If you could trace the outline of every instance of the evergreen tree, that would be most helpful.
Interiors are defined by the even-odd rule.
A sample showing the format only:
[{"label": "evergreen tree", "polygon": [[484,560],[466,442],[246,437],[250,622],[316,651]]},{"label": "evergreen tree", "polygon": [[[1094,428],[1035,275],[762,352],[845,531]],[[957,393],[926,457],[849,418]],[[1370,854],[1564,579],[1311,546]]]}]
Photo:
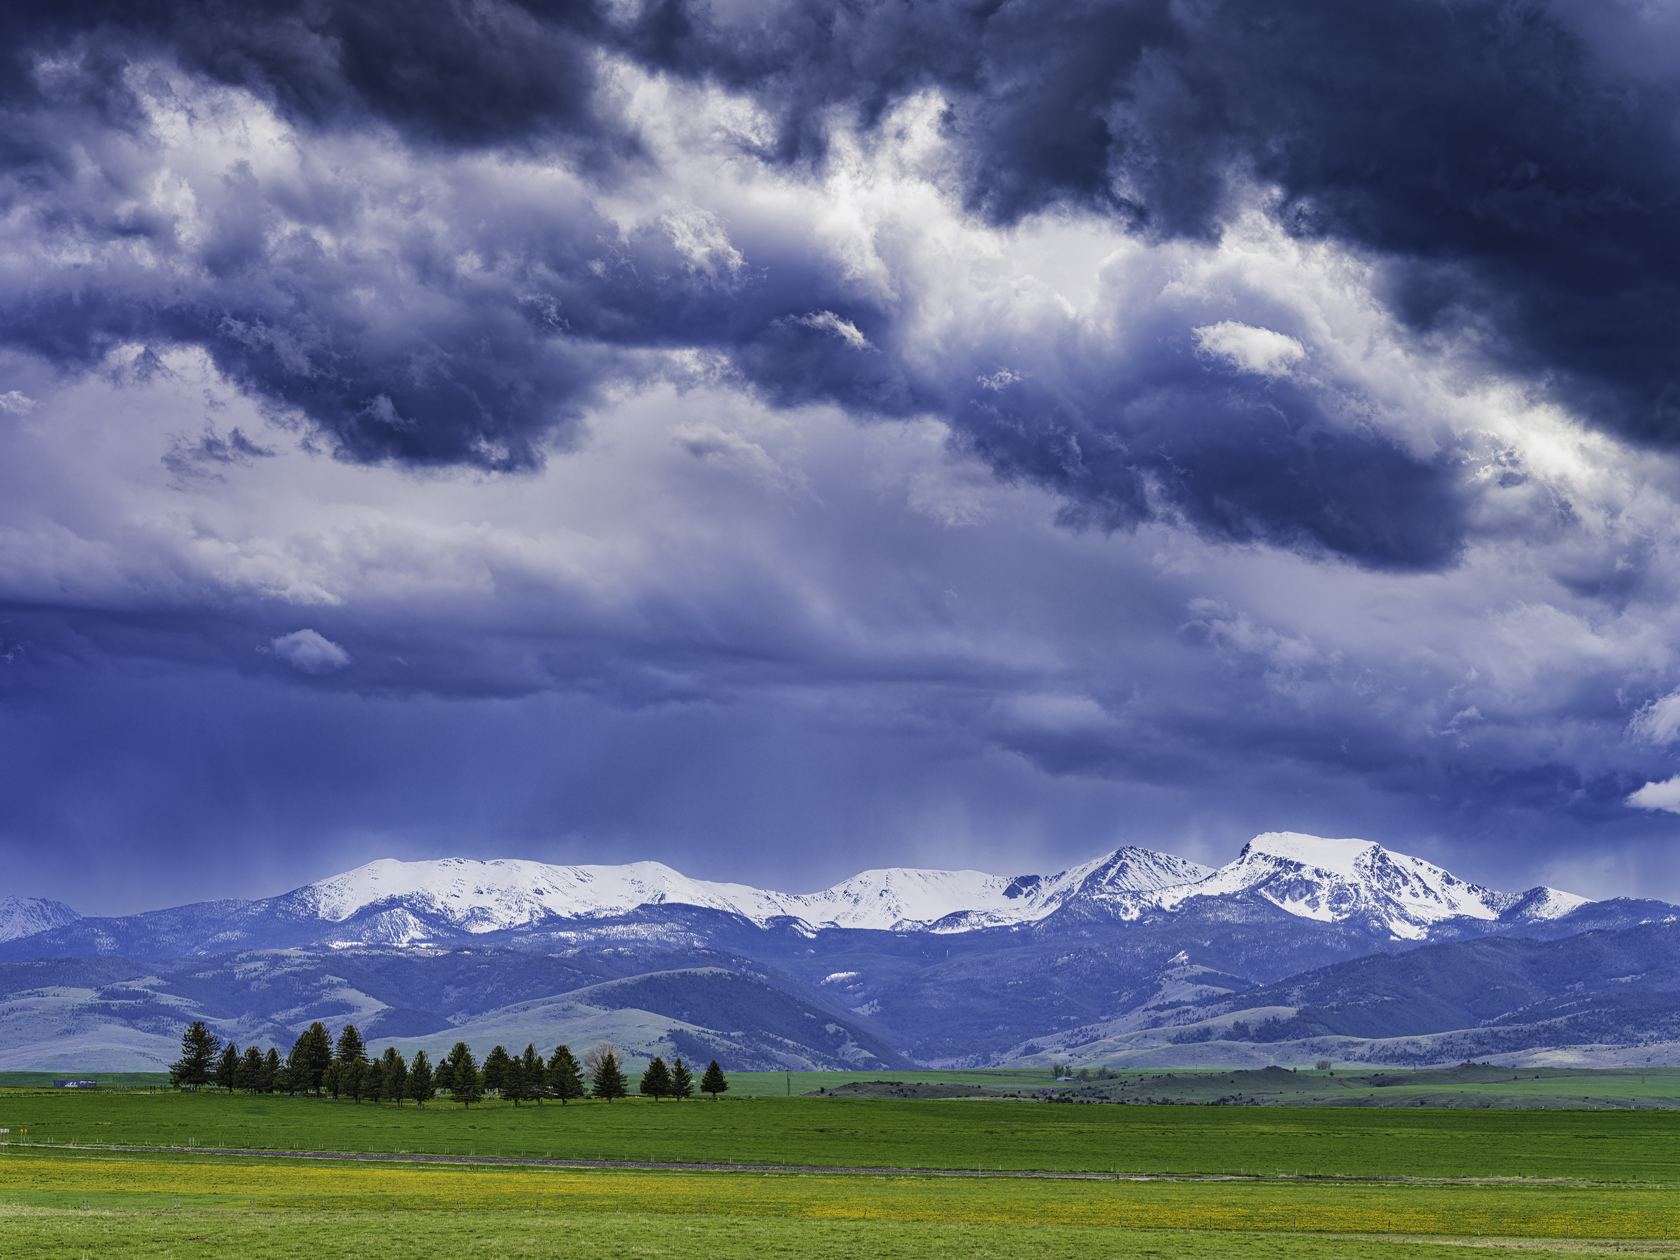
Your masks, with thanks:
[{"label": "evergreen tree", "polygon": [[182,1058],[169,1067],[171,1086],[180,1086],[194,1090],[209,1082],[220,1047],[220,1039],[208,1030],[202,1021],[194,1021],[182,1036]]},{"label": "evergreen tree", "polygon": [[451,1055],[446,1053],[440,1061],[435,1073],[435,1088],[440,1091],[452,1092],[453,1088],[452,1073],[453,1069]]},{"label": "evergreen tree", "polygon": [[672,1083],[669,1070],[662,1057],[655,1056],[642,1076],[639,1086],[639,1092],[644,1095],[653,1097],[657,1105],[659,1098],[672,1092]]},{"label": "evergreen tree", "polygon": [[355,1025],[348,1022],[340,1032],[332,1057],[333,1066],[337,1069],[336,1078],[337,1088],[334,1092],[335,1099],[341,1095],[349,1095],[353,1102],[358,1102],[365,1091],[365,1071],[367,1064],[365,1043]]},{"label": "evergreen tree", "polygon": [[509,1057],[502,1074],[501,1096],[512,1101],[516,1108],[527,1095],[527,1085],[522,1057]]},{"label": "evergreen tree", "polygon": [[224,1088],[231,1094],[237,1086],[240,1066],[240,1055],[236,1044],[230,1039],[223,1048],[216,1067],[214,1081],[217,1087]]},{"label": "evergreen tree", "polygon": [[558,1045],[547,1066],[547,1086],[550,1093],[565,1105],[571,1100],[584,1098],[585,1091],[580,1068],[568,1046]]},{"label": "evergreen tree", "polygon": [[381,1069],[381,1087],[380,1096],[382,1100],[395,1102],[399,1108],[406,1093],[408,1068],[401,1054],[393,1047],[388,1047],[380,1061]]},{"label": "evergreen tree", "polygon": [[694,1086],[691,1073],[680,1057],[676,1057],[671,1066],[671,1088],[670,1093],[679,1101],[693,1094]]},{"label": "evergreen tree", "polygon": [[450,1055],[452,1097],[466,1106],[482,1099],[484,1095],[484,1084],[473,1056],[464,1042],[457,1042]]},{"label": "evergreen tree", "polygon": [[546,1070],[544,1062],[534,1049],[534,1044],[528,1044],[521,1058],[524,1076],[526,1098],[536,1098],[540,1106],[547,1092],[545,1087],[546,1079]]},{"label": "evergreen tree", "polygon": [[286,1059],[284,1071],[286,1078],[286,1092],[291,1095],[301,1091],[307,1093],[310,1088],[309,1074],[306,1065],[308,1054],[304,1044],[308,1036],[308,1032],[300,1035]]},{"label": "evergreen tree", "polygon": [[420,1050],[416,1054],[408,1070],[406,1085],[406,1095],[415,1100],[419,1108],[423,1109],[424,1105],[435,1096],[436,1088],[430,1063],[424,1051]]},{"label": "evergreen tree", "polygon": [[715,1102],[719,1094],[729,1089],[729,1084],[717,1061],[713,1059],[709,1064],[704,1074],[699,1088],[703,1092],[711,1094]]},{"label": "evergreen tree", "polygon": [[346,1024],[338,1039],[334,1057],[341,1066],[353,1063],[362,1063],[366,1061],[366,1049],[365,1044],[359,1032],[353,1024]]},{"label": "evergreen tree", "polygon": [[296,1083],[297,1073],[291,1064],[290,1056],[286,1061],[280,1063],[274,1074],[272,1088],[277,1093],[283,1093],[289,1096],[295,1095],[298,1087]]},{"label": "evergreen tree", "polygon": [[615,1098],[627,1096],[627,1085],[616,1056],[611,1053],[605,1053],[601,1058],[593,1074],[592,1083],[593,1096],[606,1099],[610,1103]]},{"label": "evergreen tree", "polygon": [[511,1059],[504,1047],[497,1044],[487,1056],[482,1070],[484,1086],[487,1091],[499,1093],[504,1089],[507,1069]]},{"label": "evergreen tree", "polygon": [[341,1069],[338,1062],[334,1061],[329,1063],[322,1075],[320,1088],[330,1095],[336,1103],[341,1090]]},{"label": "evergreen tree", "polygon": [[325,1072],[333,1060],[333,1048],[329,1033],[323,1023],[316,1021],[299,1037],[292,1054],[294,1076],[293,1087],[305,1092],[314,1091],[318,1096],[323,1088]]},{"label": "evergreen tree", "polygon": [[241,1060],[237,1075],[237,1088],[250,1092],[257,1092],[264,1065],[262,1052],[253,1044],[247,1048]]},{"label": "evergreen tree", "polygon": [[256,1088],[259,1093],[272,1094],[277,1088],[281,1065],[277,1048],[271,1047],[264,1058],[261,1069],[258,1074]]},{"label": "evergreen tree", "polygon": [[371,1097],[377,1103],[380,1096],[380,1084],[381,1068],[378,1061],[364,1061],[360,1063],[348,1065],[346,1070],[353,1103],[359,1103],[361,1096]]}]

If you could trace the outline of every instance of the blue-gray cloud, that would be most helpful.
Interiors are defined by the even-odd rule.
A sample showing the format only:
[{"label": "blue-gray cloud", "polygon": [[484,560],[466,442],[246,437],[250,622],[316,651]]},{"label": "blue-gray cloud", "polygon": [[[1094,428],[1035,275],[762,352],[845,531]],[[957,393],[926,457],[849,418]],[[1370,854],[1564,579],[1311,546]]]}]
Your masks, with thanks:
[{"label": "blue-gray cloud", "polygon": [[[1032,477],[1068,495],[1074,518],[1123,527],[1173,505],[1211,534],[1317,547],[1374,565],[1429,568],[1453,561],[1462,531],[1450,458],[1424,459],[1384,438],[1325,423],[1312,393],[1231,379],[1184,353],[1186,330],[1124,363],[1090,364],[1056,391],[987,395],[962,365],[906,359],[902,308],[845,292],[841,278],[764,240],[744,241],[745,267],[730,285],[694,268],[663,231],[619,231],[582,200],[508,212],[455,185],[443,213],[457,231],[394,223],[376,251],[323,248],[379,190],[343,171],[306,189],[265,186],[248,168],[227,174],[208,239],[184,243],[166,218],[134,214],[122,182],[143,172],[112,163],[92,191],[74,175],[70,153],[89,133],[146,132],[146,57],[268,97],[295,124],[323,134],[386,126],[421,150],[549,152],[603,190],[624,185],[647,160],[633,128],[601,102],[598,54],[741,91],[775,120],[777,139],[748,156],[771,163],[820,162],[834,110],[875,125],[910,92],[940,90],[962,197],[998,222],[1051,207],[1081,207],[1156,239],[1217,239],[1242,184],[1275,188],[1275,214],[1302,238],[1336,238],[1374,251],[1392,309],[1421,332],[1472,334],[1490,362],[1542,382],[1592,422],[1649,442],[1670,440],[1677,282],[1672,76],[1619,66],[1563,16],[1542,6],[1294,3],[1250,7],[929,5],[773,6],[742,22],[681,2],[645,5],[633,19],[594,5],[434,4],[419,13],[349,5],[15,6],[8,18],[7,114],[14,201],[37,207],[43,229],[90,242],[140,245],[188,265],[164,282],[144,270],[34,275],[0,314],[8,340],[66,364],[92,362],[116,341],[160,339],[206,345],[231,379],[317,424],[345,458],[525,468],[597,398],[600,384],[638,372],[619,352],[683,344],[718,350],[776,399],[827,398],[876,416],[931,410],[949,417],[1004,474]],[[862,331],[878,352],[866,356],[800,318],[825,309]]]},{"label": "blue-gray cloud", "polygon": [[[1206,828],[1401,829],[1420,846],[1530,836],[1524,862],[1563,861],[1595,834],[1650,853],[1662,815],[1635,810],[1675,768],[1637,715],[1675,687],[1671,510],[1680,285],[1675,64],[1655,15],[1620,6],[1383,3],[817,4],[94,3],[8,5],[0,61],[0,440],[12,454],[0,532],[0,675],[14,747],[55,708],[65,750],[83,728],[124,761],[191,762],[206,730],[135,742],[87,683],[192,679],[224,721],[298,695],[274,741],[208,782],[135,773],[108,793],[155,836],[183,834],[180,801],[203,801],[206,836],[286,812],[315,778],[322,835],[378,834],[378,808],[459,755],[445,715],[398,741],[404,704],[510,716],[486,747],[540,747],[554,710],[619,742],[614,776],[569,753],[562,774],[578,803],[531,805],[515,781],[533,765],[503,754],[481,765],[482,838],[655,833],[695,801],[767,801],[740,852],[770,853],[793,819],[882,786],[851,822],[892,846],[1009,764],[1014,816],[1079,822],[1063,843],[1031,825],[996,831],[1059,851],[1166,828],[1208,798]],[[76,767],[56,766],[9,807],[8,844],[75,830]],[[366,735],[353,773],[300,750],[349,711]],[[926,795],[880,771],[876,740],[942,786]],[[759,749],[779,735],[774,767],[717,769],[730,747]],[[679,754],[660,738],[663,712],[706,732]],[[1103,831],[1094,805],[1135,819]]]}]

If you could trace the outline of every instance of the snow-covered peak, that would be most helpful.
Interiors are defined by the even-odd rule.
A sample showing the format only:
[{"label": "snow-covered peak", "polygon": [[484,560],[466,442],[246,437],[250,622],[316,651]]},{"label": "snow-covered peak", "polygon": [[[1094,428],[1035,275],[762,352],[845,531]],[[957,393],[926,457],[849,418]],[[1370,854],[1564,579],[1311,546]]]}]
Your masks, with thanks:
[{"label": "snow-covered peak", "polygon": [[398,900],[411,910],[422,910],[466,931],[483,932],[527,925],[552,916],[581,917],[621,914],[640,906],[670,902],[723,910],[762,920],[782,912],[776,906],[777,895],[741,885],[695,881],[656,861],[614,866],[556,866],[532,861],[448,859],[410,862],[382,859],[291,893],[297,907],[331,922],[341,922],[370,905]]},{"label": "snow-covered peak", "polygon": [[1330,922],[1359,918],[1383,925],[1398,939],[1423,939],[1433,924],[1450,918],[1497,919],[1515,898],[1465,881],[1422,859],[1392,852],[1375,843],[1358,839],[1332,839],[1279,831],[1255,837],[1234,861],[1198,883],[1174,889],[1164,904],[1178,905],[1191,896],[1219,896],[1252,891],[1293,915]]},{"label": "snow-covered peak", "polygon": [[1007,914],[1013,908],[1006,893],[1013,880],[972,870],[951,871],[910,868],[890,868],[864,871],[832,887],[813,894],[771,894],[783,908],[781,912],[800,918],[813,925],[888,930],[930,925],[958,913]]},{"label": "snow-covered peak", "polygon": [[1292,832],[1270,832],[1256,836],[1245,847],[1238,860],[1273,858],[1332,874],[1351,878],[1356,876],[1362,859],[1369,859],[1373,851],[1382,848],[1375,842],[1358,839],[1333,839]]},{"label": "snow-covered peak", "polygon": [[411,862],[383,859],[305,887],[283,897],[289,915],[341,923],[377,906],[377,918],[357,922],[356,938],[401,944],[427,938],[426,922],[439,922],[454,930],[479,933],[523,927],[550,920],[610,917],[660,903],[693,906],[737,914],[762,925],[780,917],[799,920],[814,928],[957,931],[1043,919],[1073,897],[1112,898],[1148,893],[1209,874],[1208,869],[1173,856],[1127,847],[1052,876],[1003,877],[978,871],[893,868],[864,871],[827,889],[808,894],[789,894],[737,884],[692,879],[656,861],[614,866],[559,866],[530,861],[449,859]]},{"label": "snow-covered peak", "polygon": [[50,899],[27,897],[7,896],[0,899],[0,942],[17,939],[76,921],[82,916],[66,904]]},{"label": "snow-covered peak", "polygon": [[1135,847],[1126,847],[1055,877],[1071,890],[1087,895],[1111,896],[1151,892],[1201,880],[1213,874],[1213,869],[1173,855]]},{"label": "snow-covered peak", "polygon": [[520,860],[376,861],[276,899],[288,917],[346,924],[343,943],[415,943],[461,932],[475,934],[577,920],[611,918],[654,905],[697,907],[741,916],[762,926],[778,919],[792,919],[811,928],[954,932],[1035,922],[1070,906],[1126,920],[1150,911],[1174,911],[1193,898],[1256,894],[1290,914],[1330,922],[1359,918],[1404,939],[1424,939],[1435,924],[1451,919],[1530,921],[1556,917],[1584,903],[1584,899],[1546,888],[1508,895],[1473,885],[1424,860],[1391,852],[1374,842],[1279,832],[1254,837],[1233,862],[1216,870],[1164,853],[1129,846],[1052,875],[997,876],[978,871],[892,868],[865,871],[815,894],[792,894],[688,877],[659,862],[563,866]]},{"label": "snow-covered peak", "polygon": [[1546,886],[1538,886],[1520,894],[1501,894],[1501,917],[1518,922],[1539,922],[1557,918],[1590,903],[1590,899]]}]

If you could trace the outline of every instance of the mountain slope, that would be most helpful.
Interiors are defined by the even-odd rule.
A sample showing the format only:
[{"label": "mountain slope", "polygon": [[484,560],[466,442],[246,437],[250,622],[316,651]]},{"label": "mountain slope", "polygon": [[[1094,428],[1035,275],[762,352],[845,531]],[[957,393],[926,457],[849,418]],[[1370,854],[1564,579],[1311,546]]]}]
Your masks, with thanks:
[{"label": "mountain slope", "polygon": [[76,921],[82,916],[64,903],[42,898],[7,896],[0,899],[0,942],[26,937]]},{"label": "mountain slope", "polygon": [[827,995],[736,956],[606,948],[560,958],[503,950],[463,950],[435,956],[408,951],[248,952],[157,966],[116,959],[72,959],[0,964],[0,1068],[33,1067],[70,1070],[155,1069],[178,1057],[181,1031],[196,1018],[240,1044],[275,1045],[285,1052],[309,1022],[355,1023],[369,1041],[437,1051],[467,1037],[481,1058],[494,1038],[517,1050],[532,1041],[546,1052],[562,1040],[581,1050],[603,1035],[643,1060],[657,1053],[694,1055],[700,1046],[732,1068],[889,1068],[909,1065],[866,1020],[845,1012]]},{"label": "mountain slope", "polygon": [[1618,932],[1594,932],[1552,941],[1491,938],[1434,945],[1396,955],[1376,956],[1340,963],[1214,1003],[1218,1014],[1258,1009],[1293,1009],[1293,1015],[1253,1028],[1255,1041],[1329,1035],[1375,1038],[1423,1034],[1473,1027],[1516,1027],[1563,1019],[1583,1028],[1588,1020],[1600,1031],[1608,1013],[1625,1032],[1629,1013],[1662,1011],[1657,1027],[1639,1027],[1639,1036],[1680,1034],[1680,925],[1662,922]]},{"label": "mountain slope", "polygon": [[1415,1066],[1485,1059],[1517,1064],[1670,1065],[1680,1060],[1680,923],[1669,921],[1545,940],[1487,937],[1350,960],[1240,991],[1190,993],[1121,1018],[1062,1030],[1015,1048],[1006,1061],[1201,1066],[1309,1063],[1316,1058]]}]

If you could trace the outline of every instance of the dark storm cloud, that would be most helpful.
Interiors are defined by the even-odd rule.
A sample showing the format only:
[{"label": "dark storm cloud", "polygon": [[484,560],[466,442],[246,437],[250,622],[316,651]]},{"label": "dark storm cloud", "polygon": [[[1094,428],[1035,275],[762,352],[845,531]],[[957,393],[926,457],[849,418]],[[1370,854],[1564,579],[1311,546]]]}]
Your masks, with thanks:
[{"label": "dark storm cloud", "polygon": [[[843,101],[874,117],[894,95],[932,84],[948,93],[969,204],[1004,222],[1057,202],[1099,206],[1154,237],[1216,237],[1230,205],[1232,176],[1277,186],[1280,214],[1301,236],[1344,239],[1388,259],[1387,288],[1396,311],[1420,332],[1471,329],[1494,364],[1546,382],[1593,424],[1664,446],[1680,440],[1680,233],[1679,58],[1646,46],[1635,75],[1597,55],[1604,45],[1543,4],[1296,1],[1253,4],[786,5],[777,18],[714,23],[665,5],[649,23],[648,53],[693,74],[716,74],[780,106],[788,148],[806,141],[821,110]],[[1307,538],[1366,563],[1433,566],[1457,554],[1455,487],[1441,465],[1415,460],[1381,441],[1331,434],[1299,405],[1240,398],[1186,370],[1149,407],[1124,387],[1072,409],[1038,400],[1011,416],[974,398],[952,412],[1003,469],[1031,474],[1109,522],[1147,516],[1138,483],[1149,480],[1211,533]],[[1622,63],[1637,19],[1611,5]],[[1162,443],[1163,417],[1191,422],[1188,441]]]},{"label": "dark storm cloud", "polygon": [[105,102],[112,117],[132,116],[119,72],[132,59],[163,50],[184,67],[226,84],[253,87],[279,101],[295,118],[316,124],[358,123],[371,116],[390,121],[418,138],[449,145],[484,145],[544,133],[588,141],[602,138],[588,100],[593,81],[591,53],[601,25],[593,4],[559,3],[530,6],[445,0],[370,0],[352,4],[209,0],[74,0],[61,4],[26,1],[7,6],[0,25],[7,49],[0,86],[14,103],[62,93],[68,84],[57,76],[43,88],[38,60],[71,58],[81,64],[74,86],[84,100]]},{"label": "dark storm cloud", "polygon": [[1435,568],[1455,558],[1465,528],[1459,462],[1450,451],[1429,459],[1416,458],[1382,435],[1350,430],[1326,416],[1314,391],[1287,381],[1267,382],[1198,362],[1186,337],[1175,346],[1165,337],[1147,353],[1107,362],[1076,383],[1076,396],[1056,395],[1031,380],[972,390],[952,411],[970,446],[1001,471],[1049,485],[1069,500],[1065,521],[1114,529],[1152,518],[1164,502],[1209,537],[1348,556],[1374,568]]},{"label": "dark storm cloud", "polygon": [[1680,439],[1680,225],[1679,58],[1658,15],[1624,6],[1398,1],[1352,6],[1329,0],[1277,0],[1264,4],[788,4],[729,23],[676,0],[645,18],[643,50],[665,65],[751,89],[779,108],[789,149],[810,143],[820,111],[844,102],[872,118],[903,92],[936,84],[953,98],[947,126],[961,145],[968,201],[1001,221],[1064,200],[1105,207],[1152,234],[1214,237],[1228,208],[1233,174],[1277,184],[1284,215],[1299,233],[1348,239],[1393,258],[1392,290],[1398,306],[1420,329],[1483,321],[1496,359],[1534,374],[1563,372],[1569,395],[1598,422],[1652,442]]},{"label": "dark storm cloud", "polygon": [[[2,840],[21,851],[50,836],[212,856],[232,833],[273,848],[316,834],[275,869],[316,875],[393,849],[382,826],[446,853],[464,836],[574,860],[655,856],[712,876],[811,869],[797,833],[833,857],[823,879],[903,858],[906,835],[1007,871],[1019,836],[1066,862],[1122,839],[1168,846],[1203,825],[1226,844],[1269,826],[1369,835],[1453,864],[1442,835],[1507,854],[1534,868],[1606,834],[1657,855],[1663,820],[1619,806],[1628,791],[1672,773],[1672,740],[1627,734],[1642,706],[1674,691],[1667,489],[1612,443],[1585,449],[1493,387],[1515,381],[1613,436],[1671,446],[1680,345],[1676,54],[1632,8],[1476,3],[626,3],[67,3],[0,10],[0,483]],[[697,158],[624,102],[665,91],[721,135]],[[922,92],[943,102],[926,168],[895,148]],[[1056,283],[1054,223],[1083,232],[1079,309]],[[1221,241],[1271,260],[1253,279],[1219,263]],[[709,87],[743,95],[770,119],[742,124]],[[927,414],[956,449],[916,461]],[[730,850],[732,870],[684,859],[699,845]],[[1361,320],[1371,288],[1400,324]],[[842,186],[889,185],[883,211]],[[1547,469],[1524,465],[1526,423]]]},{"label": "dark storm cloud", "polygon": [[[1082,206],[1156,239],[1219,237],[1240,185],[1255,179],[1280,190],[1278,212],[1298,234],[1346,240],[1387,260],[1386,293],[1417,330],[1470,330],[1491,362],[1544,380],[1594,422],[1650,442],[1674,437],[1680,312],[1674,80],[1647,59],[1636,73],[1598,53],[1607,40],[1540,5],[1282,0],[1266,4],[650,4],[629,18],[593,4],[333,4],[13,5],[4,20],[13,201],[46,202],[87,236],[173,247],[170,223],[133,219],[71,187],[68,140],[81,131],[140,126],[127,72],[148,55],[260,93],[304,128],[392,127],[410,143],[449,151],[548,150],[609,186],[644,157],[632,132],[593,95],[602,53],[748,93],[778,119],[779,139],[757,158],[796,165],[820,162],[832,109],[874,124],[910,92],[940,89],[963,197],[999,223],[1051,206]],[[90,361],[114,340],[171,339],[205,345],[229,377],[320,426],[345,458],[528,468],[609,380],[639,373],[622,352],[686,345],[721,350],[775,399],[834,399],[863,414],[943,413],[1007,476],[1027,476],[1068,496],[1071,518],[1113,527],[1175,511],[1213,536],[1321,548],[1376,567],[1435,568],[1459,553],[1462,514],[1450,457],[1420,459],[1385,439],[1323,423],[1303,391],[1245,385],[1170,347],[1150,361],[1100,365],[1052,396],[982,394],[964,364],[905,366],[898,309],[846,293],[838,278],[761,240],[741,240],[746,268],[727,285],[684,266],[656,230],[603,250],[617,233],[581,203],[553,209],[543,222],[460,197],[458,241],[398,229],[387,260],[325,255],[303,226],[340,227],[345,205],[292,205],[248,174],[229,176],[214,236],[192,260],[192,282],[159,288],[141,276],[45,276],[5,304],[5,337],[62,362]],[[869,339],[865,354],[801,319],[828,310]],[[489,281],[460,276],[444,244],[488,257]]]}]

